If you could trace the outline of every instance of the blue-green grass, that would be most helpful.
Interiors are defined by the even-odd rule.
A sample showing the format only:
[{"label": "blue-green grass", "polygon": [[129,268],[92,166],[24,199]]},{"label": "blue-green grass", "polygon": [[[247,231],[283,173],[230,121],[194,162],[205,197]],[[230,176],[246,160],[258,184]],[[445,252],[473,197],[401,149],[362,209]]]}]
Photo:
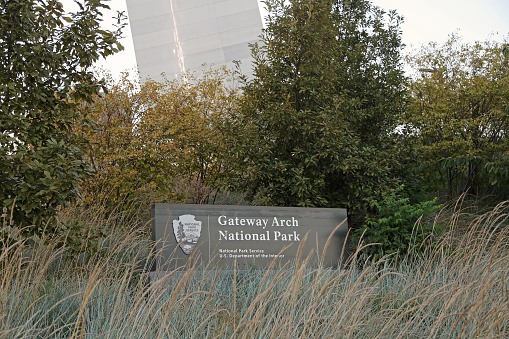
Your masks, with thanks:
[{"label": "blue-green grass", "polygon": [[20,241],[9,247],[4,246],[0,255],[0,338],[413,338],[509,338],[509,249],[508,206],[505,202],[496,209],[483,215],[468,218],[460,212],[450,212],[436,223],[449,223],[450,231],[433,241],[433,246],[404,258],[387,256],[374,261],[361,255],[361,250],[352,254],[343,269],[335,270],[316,266],[317,256],[303,257],[296,263],[268,271],[256,269],[245,272],[230,271],[226,275],[218,269],[198,265],[190,266],[186,273],[171,271],[150,283],[144,270],[151,265],[147,258],[149,247],[146,233],[138,231],[126,232],[129,227],[117,227],[101,245],[100,250],[85,261],[74,262],[65,248],[57,248],[42,239],[34,244]]}]

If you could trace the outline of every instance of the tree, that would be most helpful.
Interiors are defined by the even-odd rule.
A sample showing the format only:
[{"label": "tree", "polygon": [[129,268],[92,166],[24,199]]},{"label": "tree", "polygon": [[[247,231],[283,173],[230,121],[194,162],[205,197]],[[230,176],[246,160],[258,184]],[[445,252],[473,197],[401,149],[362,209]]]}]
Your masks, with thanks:
[{"label": "tree", "polygon": [[73,125],[80,122],[83,117],[78,114],[77,107],[80,103],[89,101],[101,88],[101,84],[90,71],[90,67],[100,58],[116,52],[122,48],[118,41],[122,24],[114,31],[101,30],[99,26],[101,21],[101,10],[109,8],[100,0],[84,0],[76,12],[66,14],[61,3],[55,0],[0,0],[0,203],[12,212],[14,225],[21,227],[35,226],[23,229],[27,235],[41,232],[46,222],[50,222],[59,206],[75,199],[78,194],[79,182],[87,174],[87,165],[83,159],[82,140],[72,132]]},{"label": "tree", "polygon": [[213,202],[212,193],[219,191],[226,186],[231,176],[234,163],[230,151],[231,147],[227,143],[227,136],[225,126],[231,113],[238,110],[238,99],[239,93],[234,75],[223,67],[215,70],[211,69],[204,71],[199,74],[188,73],[175,81],[163,81],[158,89],[159,97],[157,103],[145,111],[140,118],[138,129],[140,136],[147,146],[158,150],[162,156],[161,163],[169,169],[173,178],[179,180],[184,189],[193,191],[184,192],[188,199],[195,203]]},{"label": "tree", "polygon": [[404,102],[404,81],[400,57],[401,43],[399,25],[402,19],[393,12],[388,14],[365,0],[342,1],[320,0],[300,0],[290,1],[270,0],[265,2],[268,10],[267,25],[263,31],[261,46],[255,45],[252,52],[254,59],[254,79],[245,84],[242,112],[235,116],[239,159],[243,165],[241,182],[252,196],[258,195],[266,204],[292,206],[345,206],[357,210],[366,207],[369,201],[396,184],[391,170],[397,161],[394,141],[390,137],[395,130]]},{"label": "tree", "polygon": [[434,184],[431,188],[446,193],[450,199],[467,191],[475,195],[501,193],[500,189],[509,188],[509,155],[507,151],[509,147],[508,131],[509,127],[509,60],[504,51],[505,45],[490,41],[468,44],[462,43],[459,35],[453,34],[444,45],[431,43],[407,58],[415,73],[410,85],[412,99],[407,124],[416,139],[423,166],[422,169],[427,181]]},{"label": "tree", "polygon": [[89,203],[99,200],[109,208],[118,208],[122,202],[125,207],[132,207],[128,202],[155,202],[187,200],[187,202],[204,203],[210,198],[210,194],[223,188],[231,171],[232,162],[222,129],[229,112],[236,108],[238,92],[232,85],[232,74],[223,69],[205,71],[199,78],[190,72],[178,79],[161,81],[147,80],[137,86],[128,79],[128,74],[118,82],[111,82],[106,93],[95,96],[93,103],[81,107],[93,124],[80,126],[80,132],[91,141],[87,156],[94,174],[84,182],[85,201]]}]

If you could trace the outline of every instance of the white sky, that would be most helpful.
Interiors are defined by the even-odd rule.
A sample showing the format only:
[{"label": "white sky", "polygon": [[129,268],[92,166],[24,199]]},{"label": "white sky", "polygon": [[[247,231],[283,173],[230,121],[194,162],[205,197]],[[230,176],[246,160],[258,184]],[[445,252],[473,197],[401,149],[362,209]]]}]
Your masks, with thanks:
[{"label": "white sky", "polygon": [[[433,41],[441,43],[447,40],[448,35],[456,31],[463,37],[463,41],[469,43],[491,39],[497,41],[502,41],[509,35],[509,0],[376,0],[372,0],[373,4],[388,10],[396,10],[398,14],[404,16],[404,23],[402,24],[403,42],[407,45],[406,52],[423,44]],[[115,78],[124,70],[133,71],[136,67],[136,61],[129,26],[125,30],[125,37],[122,41],[125,50],[102,61],[97,65],[109,70]],[[127,12],[125,0],[112,0],[109,4],[113,11],[119,10]],[[115,12],[105,14],[105,19],[113,16]]]}]

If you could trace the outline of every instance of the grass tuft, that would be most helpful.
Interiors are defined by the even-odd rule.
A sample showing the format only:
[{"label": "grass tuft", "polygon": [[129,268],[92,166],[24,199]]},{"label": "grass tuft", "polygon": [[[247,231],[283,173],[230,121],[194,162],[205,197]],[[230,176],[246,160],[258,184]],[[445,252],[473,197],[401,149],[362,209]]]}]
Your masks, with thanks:
[{"label": "grass tuft", "polygon": [[[99,217],[94,223],[112,230],[93,256],[81,262],[71,260],[65,246],[55,246],[65,241],[65,237],[34,241],[19,240],[0,249],[0,338],[277,338],[414,338],[429,337],[452,338],[472,337],[483,338],[509,338],[509,202],[504,202],[491,211],[479,215],[471,215],[457,206],[443,211],[435,221],[437,227],[447,226],[447,231],[418,254],[394,260],[394,256],[384,256],[376,260],[367,259],[356,253],[352,254],[343,269],[311,268],[308,264],[324,254],[318,253],[307,256],[300,252],[295,262],[279,268],[275,262],[270,270],[251,270],[247,272],[223,272],[217,267],[202,268],[197,261],[191,260],[185,273],[174,268],[148,285],[145,269],[152,264],[146,259],[150,249],[146,233],[139,225],[115,225],[119,219],[109,224]],[[79,218],[89,218],[80,213]],[[91,225],[90,219],[82,220]]]}]

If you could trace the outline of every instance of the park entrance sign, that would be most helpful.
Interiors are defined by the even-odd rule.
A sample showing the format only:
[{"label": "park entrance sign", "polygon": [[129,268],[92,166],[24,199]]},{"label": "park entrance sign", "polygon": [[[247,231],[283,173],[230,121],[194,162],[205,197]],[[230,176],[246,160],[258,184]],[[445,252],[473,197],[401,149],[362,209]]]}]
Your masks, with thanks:
[{"label": "park entrance sign", "polygon": [[318,264],[318,258],[322,258],[322,254],[327,246],[323,259],[324,264],[331,267],[337,267],[342,257],[346,257],[346,239],[348,232],[346,209],[330,208],[260,207],[250,206],[188,205],[168,204],[153,204],[152,209],[152,239],[155,243],[155,251],[157,259],[154,269],[173,269],[184,266],[189,258],[206,264],[210,262],[231,269],[236,262],[238,269],[265,268],[276,258],[281,264],[296,259],[299,247],[302,247],[304,257],[313,251],[318,254],[310,265]]}]

